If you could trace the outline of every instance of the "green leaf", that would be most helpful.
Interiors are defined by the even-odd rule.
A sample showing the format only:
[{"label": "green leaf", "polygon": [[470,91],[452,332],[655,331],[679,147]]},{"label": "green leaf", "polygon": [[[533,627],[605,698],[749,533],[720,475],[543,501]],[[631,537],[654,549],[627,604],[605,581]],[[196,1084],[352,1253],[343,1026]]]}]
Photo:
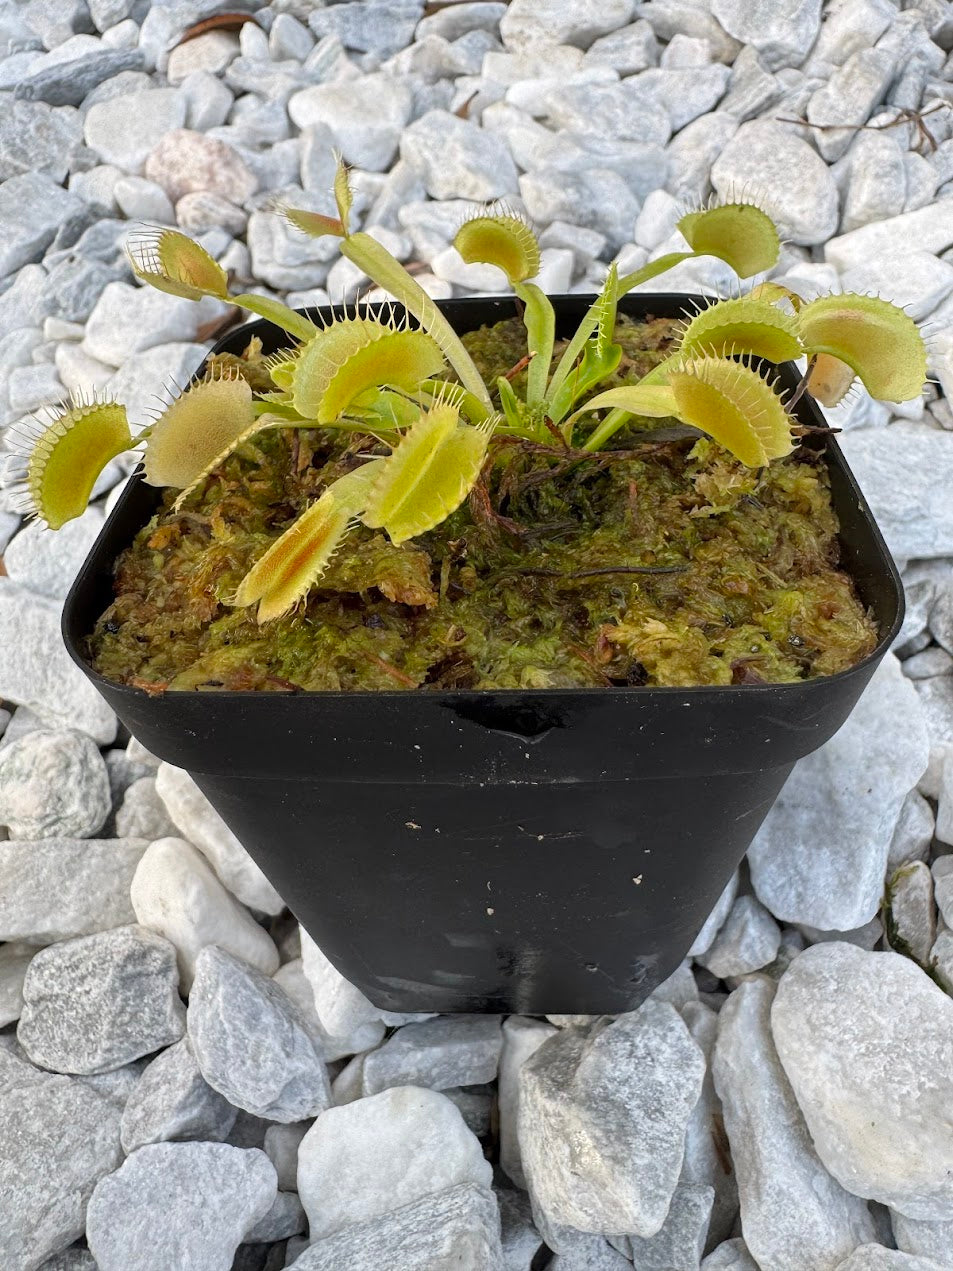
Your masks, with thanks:
[{"label": "green leaf", "polygon": [[555,339],[555,313],[549,298],[534,284],[517,282],[513,284],[515,292],[524,303],[523,320],[528,336],[528,352],[532,355],[527,374],[527,403],[532,404],[542,401],[545,395]]},{"label": "green leaf", "polygon": [[136,444],[131,435],[125,407],[112,401],[92,404],[79,404],[57,412],[35,439],[27,462],[26,491],[32,511],[52,529],[59,529],[68,521],[80,516],[86,510],[95,482],[109,461]]},{"label": "green leaf", "polygon": [[906,401],[918,397],[922,391],[927,369],[925,346],[916,324],[901,308],[879,298],[845,293],[821,297],[803,306],[799,315],[799,328],[804,346],[809,353],[828,354],[850,367],[857,374],[873,398],[891,401]]},{"label": "green leaf", "polygon": [[293,385],[294,408],[303,416],[314,418],[323,425],[332,423],[352,406],[361,406],[365,393],[385,387],[415,391],[427,380],[445,367],[444,358],[436,342],[424,331],[395,327],[370,318],[354,317],[334,321],[302,348],[296,357]]},{"label": "green leaf", "polygon": [[757,206],[747,203],[729,203],[685,215],[678,221],[678,227],[696,255],[712,255],[727,262],[740,277],[744,278],[772,268],[777,263],[780,245],[777,229],[769,216]]},{"label": "green leaf", "polygon": [[477,216],[465,222],[454,238],[453,245],[465,262],[491,264],[501,269],[512,286],[526,281],[539,273],[540,263],[539,246],[534,233],[519,216],[504,214]]},{"label": "green leaf", "polygon": [[417,420],[383,464],[362,519],[369,528],[385,528],[394,543],[399,544],[433,528],[459,507],[479,477],[492,431],[492,424],[475,428],[461,421],[457,408],[445,403],[437,403]]}]

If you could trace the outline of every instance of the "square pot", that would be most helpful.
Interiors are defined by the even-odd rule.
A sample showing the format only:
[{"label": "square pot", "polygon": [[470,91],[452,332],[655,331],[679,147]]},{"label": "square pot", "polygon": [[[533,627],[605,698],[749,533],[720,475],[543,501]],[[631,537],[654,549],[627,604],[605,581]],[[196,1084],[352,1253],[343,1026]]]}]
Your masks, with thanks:
[{"label": "square pot", "polygon": [[[845,566],[878,626],[875,652],[847,671],[797,683],[705,687],[393,692],[174,692],[156,697],[106,680],[89,666],[84,640],[112,598],[112,564],[156,509],[160,492],[135,477],[119,500],[65,602],[62,633],[71,654],[133,734],[158,757],[187,769],[329,959],[377,1005],[388,1010],[602,1014],[632,1010],[679,965],[798,759],[824,743],[844,722],[900,628],[903,612],[902,584],[869,509],[832,435],[812,434],[804,444],[825,450]],[[513,298],[478,298],[439,305],[460,333],[514,315]],[[637,318],[679,316],[699,298],[669,293],[624,297],[619,311]],[[271,351],[288,342],[281,330],[260,320],[227,334],[214,351],[240,352],[253,334]],[[554,297],[558,333],[576,326],[592,297]],[[795,409],[801,423],[824,425],[816,405],[804,395]],[[798,375],[790,365],[780,372],[791,387]]]}]

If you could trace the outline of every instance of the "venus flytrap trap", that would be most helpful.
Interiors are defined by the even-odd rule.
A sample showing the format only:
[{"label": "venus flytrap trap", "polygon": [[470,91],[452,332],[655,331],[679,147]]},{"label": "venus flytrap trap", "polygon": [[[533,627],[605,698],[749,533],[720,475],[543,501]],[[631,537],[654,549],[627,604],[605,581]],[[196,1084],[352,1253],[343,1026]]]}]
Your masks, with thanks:
[{"label": "venus flytrap trap", "polygon": [[[781,679],[826,673],[862,656],[873,636],[847,579],[833,567],[836,526],[812,455],[797,459],[798,430],[773,367],[806,358],[803,387],[833,404],[859,379],[872,395],[901,401],[919,394],[927,368],[920,332],[903,311],[878,298],[838,294],[807,302],[778,284],[762,282],[745,295],[713,301],[681,322],[636,327],[619,311],[623,296],[685,259],[714,254],[747,279],[775,265],[780,242],[770,218],[748,202],[691,211],[678,223],[688,247],[620,277],[614,265],[573,332],[561,339],[553,302],[534,282],[541,256],[533,230],[511,210],[478,213],[463,224],[454,242],[463,260],[500,267],[517,297],[518,320],[464,337],[405,269],[369,234],[352,229],[347,171],[339,164],[334,184],[337,217],[284,207],[286,220],[306,234],[338,238],[341,252],[394,299],[390,305],[341,312],[321,326],[266,296],[230,295],[225,272],[202,248],[177,231],[149,231],[132,245],[131,258],[141,281],[177,295],[231,300],[283,327],[289,346],[265,358],[253,344],[243,358],[221,357],[135,437],[116,402],[66,409],[35,438],[26,485],[36,514],[55,528],[83,511],[101,467],[125,449],[141,453],[143,481],[169,491],[163,512],[142,541],[138,570],[172,570],[171,591],[206,618],[185,621],[196,642],[188,669],[151,643],[149,674],[174,687],[269,682],[262,665],[274,654],[282,682],[317,687],[438,683],[544,687],[559,683],[735,682],[734,677]],[[120,596],[114,609],[132,631],[139,611]],[[789,542],[798,542],[806,577],[792,572]],[[343,596],[361,595],[360,623]],[[126,647],[114,668],[144,656]],[[264,650],[245,660],[235,641]],[[279,634],[252,637],[256,621]]]}]

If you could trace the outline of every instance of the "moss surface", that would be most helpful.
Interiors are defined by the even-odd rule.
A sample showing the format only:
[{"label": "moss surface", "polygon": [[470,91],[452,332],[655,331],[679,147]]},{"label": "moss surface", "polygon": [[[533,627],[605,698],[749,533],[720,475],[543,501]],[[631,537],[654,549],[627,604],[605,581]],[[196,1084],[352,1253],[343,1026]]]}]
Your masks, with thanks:
[{"label": "moss surface", "polygon": [[[806,449],[759,472],[744,468],[718,447],[674,429],[646,437],[651,421],[635,421],[614,438],[615,450],[582,458],[558,449],[497,441],[491,476],[462,508],[433,532],[395,549],[382,534],[359,527],[299,612],[259,628],[252,612],[228,604],[246,570],[324,487],[374,449],[373,440],[324,431],[268,433],[230,458],[176,514],[172,494],[116,565],[116,599],[98,623],[90,644],[97,669],[109,678],[149,688],[358,690],[720,684],[793,681],[843,670],[874,649],[877,632],[838,563],[837,531],[824,464]],[[621,320],[616,334],[625,354],[612,384],[638,378],[660,359],[671,339],[673,323]],[[526,348],[521,324],[511,320],[464,337],[489,383],[515,365]]]}]

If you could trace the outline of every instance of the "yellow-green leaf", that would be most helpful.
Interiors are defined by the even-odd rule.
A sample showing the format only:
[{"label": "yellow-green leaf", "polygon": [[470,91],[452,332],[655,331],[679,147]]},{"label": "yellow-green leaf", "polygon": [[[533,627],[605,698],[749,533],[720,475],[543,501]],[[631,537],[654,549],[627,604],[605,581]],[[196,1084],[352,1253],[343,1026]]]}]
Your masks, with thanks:
[{"label": "yellow-green leaf", "polygon": [[916,324],[902,309],[880,298],[845,293],[821,297],[805,305],[799,313],[799,327],[803,343],[808,352],[829,354],[850,366],[874,398],[891,401],[904,401],[918,397],[922,391],[927,369],[925,346]]},{"label": "yellow-green leaf", "polygon": [[190,299],[199,299],[207,295],[223,299],[227,298],[227,276],[223,268],[197,243],[180,232],[172,230],[146,230],[132,237],[128,245],[128,254],[137,277],[159,290]]},{"label": "yellow-green leaf", "polygon": [[394,543],[398,544],[437,526],[462,503],[479,476],[492,430],[491,426],[474,427],[462,422],[457,408],[446,403],[438,403],[422,415],[403,437],[391,455],[385,460],[368,501],[363,520],[370,528],[385,528]]},{"label": "yellow-green leaf", "polygon": [[679,356],[746,354],[764,358],[776,363],[797,359],[803,353],[796,317],[779,309],[767,299],[754,299],[748,296],[713,302],[694,316],[683,329],[678,352]]},{"label": "yellow-green leaf", "polygon": [[382,461],[376,460],[339,479],[269,547],[243,579],[234,598],[235,606],[247,606],[258,603],[258,623],[277,619],[290,611],[303,599],[321,576],[362,509]]},{"label": "yellow-green leaf", "polygon": [[164,411],[149,432],[144,459],[144,478],[147,484],[189,490],[262,425],[255,417],[251,389],[247,381],[237,376],[203,380],[190,387]]},{"label": "yellow-green leaf", "polygon": [[458,230],[453,244],[465,262],[491,264],[501,269],[506,275],[511,285],[525,281],[535,276],[540,269],[540,250],[535,234],[520,217],[506,213],[495,215],[484,215],[471,218]]},{"label": "yellow-green leaf", "polygon": [[336,156],[337,163],[333,185],[334,197],[339,214],[340,222],[346,236],[348,232],[350,215],[353,199],[347,168],[339,152]]},{"label": "yellow-green leaf", "polygon": [[771,218],[757,206],[747,203],[729,203],[685,215],[678,221],[678,227],[696,254],[716,256],[730,265],[740,277],[748,277],[773,267],[777,263],[780,242],[777,230]]},{"label": "yellow-green leaf", "polygon": [[669,373],[668,379],[674,395],[678,417],[710,436],[748,466],[759,467],[792,451],[791,420],[774,388],[752,369],[741,363],[712,357],[697,359]]},{"label": "yellow-green leaf", "polygon": [[87,405],[78,404],[57,413],[35,440],[27,463],[26,490],[32,511],[54,530],[85,512],[97,478],[110,460],[135,445],[130,431],[125,407],[117,403],[106,402]]},{"label": "yellow-green leaf", "polygon": [[344,238],[347,232],[344,223],[339,219],[303,209],[297,209],[282,205],[278,210],[280,215],[296,228],[312,237],[332,236]]},{"label": "yellow-green leaf", "polygon": [[323,424],[332,423],[353,404],[360,404],[364,394],[382,387],[396,388],[411,392],[445,367],[444,357],[437,343],[423,331],[396,328],[369,318],[355,317],[334,322],[303,346],[296,359],[293,381],[294,407],[302,416],[316,419]]}]

